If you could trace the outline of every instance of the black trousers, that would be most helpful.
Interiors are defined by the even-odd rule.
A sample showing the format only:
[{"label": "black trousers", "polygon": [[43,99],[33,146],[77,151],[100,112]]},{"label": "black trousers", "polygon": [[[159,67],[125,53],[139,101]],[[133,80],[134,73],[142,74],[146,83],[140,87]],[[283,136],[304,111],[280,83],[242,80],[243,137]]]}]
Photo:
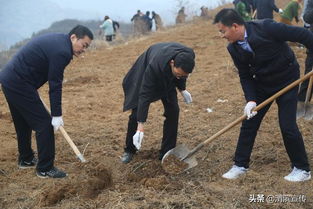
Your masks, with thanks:
[{"label": "black trousers", "polygon": [[[286,150],[291,162],[291,165],[304,170],[309,171],[310,169],[304,144],[302,136],[300,132],[296,123],[297,92],[297,88],[293,88],[293,89],[284,94],[275,100],[279,108],[278,109],[279,123],[284,143]],[[272,103],[262,108],[264,109],[259,110],[257,115],[251,119],[243,121],[236,150],[234,159],[235,165],[248,168],[251,154],[257,132],[260,126],[262,120]],[[258,105],[263,101],[269,97],[259,93],[258,96]]]},{"label": "black trousers", "polygon": [[112,42],[112,36],[114,35],[107,35],[109,36],[104,36],[106,37],[106,41],[110,42],[111,40]]},{"label": "black trousers", "polygon": [[[307,54],[305,62],[305,74],[310,73],[308,72],[312,71],[313,63],[313,51],[307,49],[306,54]],[[308,87],[309,81],[309,79],[308,79],[303,82],[302,83],[299,90],[298,96],[298,100],[304,102],[306,97],[306,92]],[[312,92],[310,96],[309,94],[309,101],[311,100],[312,94]]]},{"label": "black trousers", "polygon": [[38,155],[37,171],[48,171],[53,167],[55,155],[55,144],[54,133],[53,128],[51,124],[51,117],[43,105],[36,90],[31,98],[16,93],[2,86],[2,89],[6,98],[12,117],[14,124],[17,136],[18,147],[19,155],[19,160],[30,161],[34,157],[34,153],[31,147],[31,134],[33,129],[35,131]]},{"label": "black trousers", "polygon": [[[163,135],[161,147],[160,152],[160,159],[162,159],[163,155],[168,151],[176,146],[179,115],[179,107],[177,99],[177,95],[175,91],[174,93],[170,95],[170,97],[161,99],[162,102],[164,107],[164,112],[163,117],[164,115],[165,119],[163,126]],[[125,152],[135,153],[137,151],[135,146],[133,144],[133,136],[136,132],[137,128],[137,109],[132,109],[132,111],[129,117],[128,128],[126,138],[126,143]]]}]

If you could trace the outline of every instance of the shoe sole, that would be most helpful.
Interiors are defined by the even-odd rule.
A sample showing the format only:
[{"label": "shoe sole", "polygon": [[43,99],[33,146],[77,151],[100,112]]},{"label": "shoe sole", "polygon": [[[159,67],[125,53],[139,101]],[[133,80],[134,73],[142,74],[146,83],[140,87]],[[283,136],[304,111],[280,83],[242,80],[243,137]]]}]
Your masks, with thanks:
[{"label": "shoe sole", "polygon": [[35,168],[35,166],[18,166],[19,169],[24,169]]},{"label": "shoe sole", "polygon": [[300,182],[307,181],[311,179],[311,177],[309,177],[305,179],[296,181],[292,180],[288,180],[290,179],[284,177],[285,180],[289,182]]},{"label": "shoe sole", "polygon": [[44,179],[49,178],[48,176],[42,176],[37,174],[36,173],[37,177]]},{"label": "shoe sole", "polygon": [[44,176],[40,175],[37,173],[36,172],[37,177],[44,179],[49,178],[55,179],[59,179],[64,178],[68,176],[68,174],[67,174],[63,177],[54,178],[49,176]]}]

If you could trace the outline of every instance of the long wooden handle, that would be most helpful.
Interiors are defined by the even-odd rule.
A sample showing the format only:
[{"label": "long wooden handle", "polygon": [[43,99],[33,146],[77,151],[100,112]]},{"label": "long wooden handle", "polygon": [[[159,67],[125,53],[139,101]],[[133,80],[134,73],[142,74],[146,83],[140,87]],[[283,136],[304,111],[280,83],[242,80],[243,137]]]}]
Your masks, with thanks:
[{"label": "long wooden handle", "polygon": [[[62,127],[61,125],[59,129],[63,136],[69,144],[73,150],[74,152],[81,162],[86,162],[86,160],[78,149],[77,147],[72,140],[65,130],[63,126]],[[45,108],[48,112],[50,114],[51,114],[48,107],[44,102],[41,98],[41,100]]]},{"label": "long wooden handle", "polygon": [[[273,101],[277,98],[291,89],[295,87],[299,84],[305,80],[306,80],[312,76],[313,74],[313,70],[302,77],[295,81],[290,84],[273,95],[254,108],[253,111],[257,111],[261,109],[268,104]],[[225,127],[203,142],[198,145],[192,150],[190,151],[188,155],[183,158],[185,159],[191,156],[205,145],[212,141],[219,136],[226,132],[239,123],[246,119],[247,116],[245,114],[243,115]]]}]

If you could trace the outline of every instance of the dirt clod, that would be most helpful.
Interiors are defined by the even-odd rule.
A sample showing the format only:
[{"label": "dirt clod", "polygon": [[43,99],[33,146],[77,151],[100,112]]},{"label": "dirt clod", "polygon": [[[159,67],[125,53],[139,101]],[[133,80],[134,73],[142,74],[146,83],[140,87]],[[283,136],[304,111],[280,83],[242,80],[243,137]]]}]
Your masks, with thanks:
[{"label": "dirt clod", "polygon": [[163,161],[162,166],[165,171],[170,174],[178,174],[182,172],[187,168],[188,168],[188,164],[183,161],[182,161],[174,155],[168,155]]}]

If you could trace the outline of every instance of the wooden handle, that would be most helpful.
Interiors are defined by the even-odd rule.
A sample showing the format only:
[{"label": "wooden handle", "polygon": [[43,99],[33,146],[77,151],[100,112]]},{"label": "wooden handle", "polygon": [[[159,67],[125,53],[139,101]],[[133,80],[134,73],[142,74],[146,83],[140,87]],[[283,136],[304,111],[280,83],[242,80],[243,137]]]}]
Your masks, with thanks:
[{"label": "wooden handle", "polygon": [[[73,150],[74,152],[81,162],[86,162],[85,158],[83,156],[80,152],[77,147],[72,140],[65,130],[63,126],[60,126],[59,130],[60,130],[63,136],[69,144]],[[49,114],[51,114],[48,107],[41,98],[40,98],[45,108]]]},{"label": "wooden handle", "polygon": [[[313,70],[302,77],[295,81],[290,84],[273,95],[254,108],[253,111],[257,111],[261,109],[268,104],[273,101],[277,98],[291,89],[295,87],[299,84],[305,80],[306,80],[312,76],[313,74]],[[212,141],[219,136],[226,132],[239,123],[246,119],[247,115],[243,115],[216,133],[212,136],[208,138],[208,139],[201,143],[192,150],[190,152],[184,159],[185,159],[191,156],[205,145]]]}]

